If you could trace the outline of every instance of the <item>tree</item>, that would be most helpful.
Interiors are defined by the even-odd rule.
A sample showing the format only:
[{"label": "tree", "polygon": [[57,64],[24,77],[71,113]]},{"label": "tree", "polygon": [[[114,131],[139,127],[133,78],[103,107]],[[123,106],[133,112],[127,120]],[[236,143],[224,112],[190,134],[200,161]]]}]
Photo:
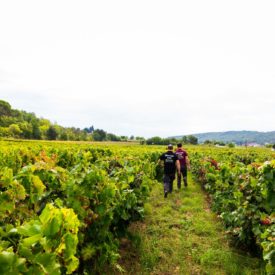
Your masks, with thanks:
[{"label": "tree", "polygon": [[[10,104],[0,99],[0,137],[10,137],[8,136],[18,137],[26,139],[45,139],[54,140],[58,139],[65,140],[91,140],[102,141],[107,140],[118,141],[122,138],[113,134],[109,134],[107,137],[107,132],[101,129],[97,129],[95,132],[94,125],[83,129],[72,127],[63,127],[57,124],[58,123],[52,124],[48,119],[40,118],[36,117],[35,113],[12,109]],[[129,137],[125,137],[126,141]]]},{"label": "tree", "polygon": [[62,131],[60,135],[60,140],[64,140],[64,141],[68,140],[68,133],[67,135],[66,131]]},{"label": "tree", "polygon": [[128,140],[128,136],[122,136],[120,137],[122,141],[127,141]]},{"label": "tree", "polygon": [[0,125],[0,137],[5,137],[9,136],[9,131],[8,127],[1,127]]},{"label": "tree", "polygon": [[58,134],[54,126],[51,125],[48,129],[46,133],[48,141],[49,140],[56,140],[58,135]]},{"label": "tree", "polygon": [[1,100],[0,101],[0,116],[11,116],[11,112],[12,112],[11,106],[8,102]]},{"label": "tree", "polygon": [[42,139],[47,139],[47,132],[50,126],[50,121],[46,119],[40,119],[39,124],[39,130],[41,134]]},{"label": "tree", "polygon": [[215,145],[224,146],[226,145],[225,142],[221,141],[214,141],[214,143]]},{"label": "tree", "polygon": [[0,114],[0,126],[4,127],[8,127],[12,124],[16,124],[17,123],[17,119],[13,117],[7,116],[1,116]]},{"label": "tree", "polygon": [[104,130],[100,129],[96,129],[96,131],[95,129],[92,135],[94,141],[102,141],[106,140],[107,134]]},{"label": "tree", "polygon": [[22,132],[22,131],[18,125],[16,124],[11,124],[8,128],[8,130],[11,136],[17,138],[19,137]]},{"label": "tree", "polygon": [[32,137],[33,130],[32,125],[32,124],[27,122],[27,121],[23,122],[22,122],[17,125],[20,127],[20,128],[22,132],[21,133],[21,137],[25,139],[31,139]]},{"label": "tree", "polygon": [[78,134],[79,140],[86,141],[88,140],[88,134],[84,131],[80,131],[79,136]]},{"label": "tree", "polygon": [[85,132],[90,134],[94,132],[94,126],[92,126],[88,128],[84,128],[83,131],[85,131]]},{"label": "tree", "polygon": [[183,136],[182,139],[182,143],[187,144],[188,143],[188,139],[187,136]]},{"label": "tree", "polygon": [[146,141],[144,137],[137,136],[136,138],[137,142],[138,140],[140,144],[143,145],[144,145]]},{"label": "tree", "polygon": [[108,133],[107,136],[107,140],[112,141],[120,141],[121,140],[120,137],[115,135],[116,134]]},{"label": "tree", "polygon": [[188,143],[195,145],[199,144],[198,143],[198,138],[192,135],[188,135],[190,136],[187,136]]},{"label": "tree", "polygon": [[169,138],[165,138],[163,139],[162,140],[160,143],[157,144],[162,145],[167,145],[176,143],[176,140]]},{"label": "tree", "polygon": [[212,144],[213,144],[213,142],[209,140],[205,140],[204,143],[205,144],[209,145]]},{"label": "tree", "polygon": [[39,126],[39,121],[36,120],[32,122],[32,137],[35,139],[39,139],[37,140],[41,139],[41,132]]},{"label": "tree", "polygon": [[145,140],[145,138],[143,137],[138,136],[137,135],[136,140],[140,141],[141,140]]},{"label": "tree", "polygon": [[163,141],[161,137],[156,136],[148,139],[147,139],[146,143],[149,145],[154,145],[152,144],[161,145],[163,144]]}]

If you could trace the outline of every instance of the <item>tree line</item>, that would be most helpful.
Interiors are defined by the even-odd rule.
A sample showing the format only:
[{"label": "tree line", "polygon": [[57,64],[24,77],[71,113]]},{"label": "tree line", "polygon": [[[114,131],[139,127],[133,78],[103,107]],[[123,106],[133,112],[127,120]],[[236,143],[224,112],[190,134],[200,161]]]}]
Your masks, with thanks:
[{"label": "tree line", "polygon": [[57,140],[88,141],[121,141],[128,140],[128,137],[124,136],[118,136],[114,134],[107,132],[101,129],[96,129],[92,126],[82,129],[74,127],[64,127],[57,124],[53,124],[47,119],[42,118],[38,118],[34,113],[12,109],[11,105],[7,101],[0,100],[0,138],[15,138],[26,139],[49,140]]},{"label": "tree line", "polygon": [[95,129],[94,126],[90,126],[83,129],[72,127],[64,127],[55,123],[51,123],[48,119],[42,118],[38,118],[34,113],[13,109],[9,103],[3,100],[0,100],[0,138],[36,139],[37,140],[49,140],[92,141],[135,141],[141,144],[154,145],[162,145],[175,144],[179,142],[186,144],[198,144],[198,139],[194,136],[190,135],[188,136],[184,136],[180,139],[172,138],[162,138],[157,136],[146,139],[144,137],[136,136],[119,136],[112,133],[109,133],[102,129]]},{"label": "tree line", "polygon": [[198,144],[198,138],[192,135],[186,135],[188,136],[183,136],[183,137],[179,139],[180,138],[162,138],[157,136],[150,138],[145,141],[147,145],[161,145],[176,144],[180,142],[184,144],[191,144],[195,145]]}]

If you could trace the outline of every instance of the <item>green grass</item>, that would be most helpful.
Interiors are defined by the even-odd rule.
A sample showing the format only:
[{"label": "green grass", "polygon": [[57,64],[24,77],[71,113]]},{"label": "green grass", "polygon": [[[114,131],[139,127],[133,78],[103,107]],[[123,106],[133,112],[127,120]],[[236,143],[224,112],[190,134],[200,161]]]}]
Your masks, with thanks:
[{"label": "green grass", "polygon": [[163,188],[161,184],[156,185],[153,189],[150,197],[145,206],[145,218],[143,222],[137,222],[132,224],[129,229],[129,239],[126,247],[121,248],[122,257],[119,264],[124,268],[126,274],[241,274],[264,274],[260,259],[252,257],[246,253],[235,248],[229,245],[230,241],[224,230],[223,226],[214,213],[210,212],[206,197],[199,185],[194,182],[189,177],[189,186],[179,191],[175,189],[172,194],[169,195],[167,199],[163,198]]}]

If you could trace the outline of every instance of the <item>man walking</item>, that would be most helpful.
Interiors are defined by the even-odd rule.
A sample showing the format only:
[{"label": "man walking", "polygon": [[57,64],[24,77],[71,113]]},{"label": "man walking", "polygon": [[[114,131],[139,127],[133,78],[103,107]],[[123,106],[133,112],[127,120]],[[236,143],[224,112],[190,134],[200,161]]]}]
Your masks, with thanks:
[{"label": "man walking", "polygon": [[190,169],[190,163],[189,161],[187,152],[182,148],[182,144],[180,143],[177,144],[177,149],[175,153],[177,156],[179,160],[180,164],[180,173],[178,173],[177,182],[178,189],[182,188],[181,187],[181,175],[182,173],[184,184],[184,186],[187,187],[187,168]]},{"label": "man walking", "polygon": [[171,193],[173,189],[173,182],[175,178],[176,167],[178,172],[180,175],[180,164],[177,156],[173,151],[173,146],[170,144],[169,144],[167,150],[168,148],[168,151],[160,156],[160,160],[164,162],[164,180],[163,178],[164,184],[164,197],[166,198],[169,192]]}]

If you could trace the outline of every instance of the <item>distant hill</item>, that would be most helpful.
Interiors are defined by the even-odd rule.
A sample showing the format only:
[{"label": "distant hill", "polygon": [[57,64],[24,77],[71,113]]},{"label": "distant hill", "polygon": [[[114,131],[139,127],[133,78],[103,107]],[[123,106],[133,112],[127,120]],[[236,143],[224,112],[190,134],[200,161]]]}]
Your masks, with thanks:
[{"label": "distant hill", "polygon": [[[266,132],[250,131],[227,131],[225,132],[211,132],[205,133],[191,134],[194,136],[198,138],[198,143],[202,143],[207,140],[213,141],[214,140],[218,141],[222,141],[226,143],[229,142],[233,142],[237,144],[253,143],[262,144],[269,143],[274,144],[275,142],[275,131]],[[175,138],[182,138],[182,136],[175,136]]]}]

